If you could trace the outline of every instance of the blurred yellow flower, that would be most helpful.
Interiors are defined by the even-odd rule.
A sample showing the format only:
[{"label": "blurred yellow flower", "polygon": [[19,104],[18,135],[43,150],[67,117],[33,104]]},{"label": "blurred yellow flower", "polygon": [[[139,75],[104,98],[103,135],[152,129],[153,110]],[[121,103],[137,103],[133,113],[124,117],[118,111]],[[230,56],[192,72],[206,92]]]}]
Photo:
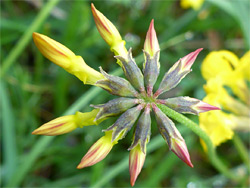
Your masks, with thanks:
[{"label": "blurred yellow flower", "polygon": [[204,88],[207,94],[203,101],[208,103],[212,105],[221,107],[225,111],[211,111],[206,113],[200,114],[199,119],[200,123],[200,127],[209,135],[214,145],[217,146],[226,141],[232,138],[234,133],[233,130],[244,131],[249,131],[250,127],[250,110],[249,105],[250,93],[246,81],[249,81],[250,72],[249,74],[250,60],[250,50],[240,59],[233,53],[225,50],[220,51],[216,51],[209,53],[202,63],[201,70],[203,76],[207,82]]},{"label": "blurred yellow flower", "polygon": [[191,8],[193,8],[195,10],[199,10],[204,2],[204,0],[181,0],[180,4],[182,8],[186,9]]}]

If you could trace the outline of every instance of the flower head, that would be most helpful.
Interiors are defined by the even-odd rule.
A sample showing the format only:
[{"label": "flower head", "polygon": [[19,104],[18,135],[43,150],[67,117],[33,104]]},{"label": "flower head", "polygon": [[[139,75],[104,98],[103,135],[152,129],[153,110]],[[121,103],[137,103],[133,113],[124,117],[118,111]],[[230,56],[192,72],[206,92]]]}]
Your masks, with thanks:
[{"label": "flower head", "polygon": [[66,116],[53,120],[34,131],[35,134],[55,135],[69,132],[79,127],[81,128],[88,125],[96,125],[108,118],[112,116],[119,116],[115,122],[111,126],[104,130],[105,135],[98,140],[88,151],[81,161],[77,168],[82,168],[93,165],[104,159],[119,140],[124,138],[133,127],[136,122],[132,143],[130,147],[129,168],[131,179],[131,185],[133,186],[141,170],[145,160],[147,144],[150,140],[151,130],[151,111],[154,111],[159,131],[162,136],[166,141],[170,149],[174,153],[189,166],[193,167],[187,147],[184,140],[172,120],[167,117],[156,105],[163,104],[181,113],[186,113],[197,114],[211,110],[218,110],[218,108],[196,99],[188,97],[178,97],[167,99],[158,99],[159,95],[176,87],[179,82],[191,71],[191,67],[199,53],[203,49],[199,49],[187,55],[176,62],[164,76],[159,88],[155,93],[153,88],[159,74],[160,68],[160,64],[159,60],[160,54],[160,50],[157,37],[152,20],[145,40],[144,51],[145,62],[142,70],[138,67],[136,62],[132,55],[132,48],[128,52],[124,46],[124,42],[114,25],[101,13],[92,5],[92,11],[98,29],[101,35],[104,39],[111,47],[111,51],[114,51],[119,64],[122,68],[125,75],[126,79],[107,74],[100,66],[100,72],[89,67],[80,56],[76,56],[67,48],[51,39],[40,34],[34,34],[34,40],[40,51],[49,59],[77,77],[85,83],[94,85],[101,88],[118,97],[103,104],[90,106],[96,109],[90,112],[84,113],[77,112],[75,115]]},{"label": "flower head", "polygon": [[[204,60],[201,68],[203,77],[208,81],[204,86],[204,90],[206,91],[207,95],[204,99],[204,101],[209,103],[220,107],[223,111],[212,111],[200,115],[199,118],[201,128],[209,135],[214,145],[217,146],[233,137],[235,131],[249,131],[250,117],[250,112],[249,103],[250,93],[245,80],[249,80],[250,54],[249,50],[240,60],[234,53],[224,50],[219,51],[214,51],[208,54]],[[235,96],[231,95],[226,88],[226,87],[230,88]]]}]

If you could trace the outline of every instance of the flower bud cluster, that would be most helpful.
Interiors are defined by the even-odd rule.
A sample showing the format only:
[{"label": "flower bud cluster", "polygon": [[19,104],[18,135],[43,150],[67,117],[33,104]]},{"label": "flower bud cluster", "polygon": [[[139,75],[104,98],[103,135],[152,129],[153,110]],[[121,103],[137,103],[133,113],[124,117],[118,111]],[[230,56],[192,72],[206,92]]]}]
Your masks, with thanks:
[{"label": "flower bud cluster", "polygon": [[43,35],[36,33],[33,34],[35,43],[44,56],[70,73],[76,76],[86,84],[90,84],[101,88],[118,97],[103,104],[90,106],[96,108],[90,112],[84,113],[78,112],[74,115],[64,116],[51,121],[43,125],[34,131],[33,134],[54,135],[63,134],[71,131],[79,127],[81,128],[90,125],[96,125],[108,118],[112,116],[119,116],[117,120],[108,128],[104,130],[105,135],[98,140],[88,151],[81,161],[77,168],[82,168],[93,165],[105,158],[117,142],[126,136],[136,122],[131,146],[129,148],[130,152],[129,161],[129,169],[131,177],[131,185],[133,186],[143,166],[145,160],[147,144],[150,140],[151,130],[151,112],[153,111],[156,118],[159,131],[162,136],[166,141],[172,151],[189,166],[193,167],[185,142],[175,125],[156,105],[163,104],[180,113],[188,113],[197,115],[202,112],[220,109],[199,100],[188,97],[179,97],[164,99],[158,99],[159,95],[176,87],[181,80],[191,71],[191,67],[199,53],[203,49],[198,49],[177,61],[164,76],[158,89],[154,93],[154,86],[158,78],[160,70],[160,64],[159,60],[160,54],[160,49],[154,25],[154,20],[151,21],[146,37],[143,51],[145,60],[142,71],[137,65],[132,55],[132,49],[126,50],[124,42],[115,26],[100,12],[92,4],[91,6],[96,26],[102,37],[111,48],[114,53],[118,63],[122,68],[125,75],[126,79],[108,74],[100,67],[100,73],[88,66],[81,57],[76,55],[63,45]]}]

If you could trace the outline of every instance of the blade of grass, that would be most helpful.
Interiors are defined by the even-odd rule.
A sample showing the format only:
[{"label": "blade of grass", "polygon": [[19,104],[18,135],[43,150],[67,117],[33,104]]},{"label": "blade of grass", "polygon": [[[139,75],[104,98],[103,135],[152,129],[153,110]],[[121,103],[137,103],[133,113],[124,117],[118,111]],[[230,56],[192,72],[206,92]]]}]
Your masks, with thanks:
[{"label": "blade of grass", "polygon": [[9,54],[5,59],[3,62],[1,72],[0,77],[4,76],[12,64],[13,64],[24,49],[31,39],[32,37],[32,33],[38,29],[49,15],[50,15],[51,10],[54,8],[59,1],[60,0],[50,0],[42,9],[39,13],[37,17],[35,18],[33,22],[27,29],[22,36],[18,42],[14,47]]},{"label": "blade of grass", "polygon": [[10,180],[11,176],[15,170],[17,163],[17,156],[15,136],[15,124],[13,114],[14,114],[12,108],[11,103],[9,99],[5,85],[3,82],[0,82],[0,87],[1,99],[0,97],[1,103],[1,118],[3,125],[2,129],[3,145],[3,154],[4,174],[4,182]]}]

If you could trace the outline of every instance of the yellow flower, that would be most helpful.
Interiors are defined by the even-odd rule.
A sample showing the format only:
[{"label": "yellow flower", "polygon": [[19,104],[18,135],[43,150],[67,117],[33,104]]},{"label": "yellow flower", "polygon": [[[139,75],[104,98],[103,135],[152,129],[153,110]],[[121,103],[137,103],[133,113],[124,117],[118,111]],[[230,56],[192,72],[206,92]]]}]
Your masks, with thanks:
[{"label": "yellow flower", "polygon": [[[245,131],[249,131],[250,118],[249,97],[249,90],[245,81],[249,79],[250,54],[249,50],[240,60],[234,53],[224,50],[216,51],[209,53],[202,63],[201,69],[203,77],[208,81],[204,86],[204,90],[206,91],[207,95],[203,101],[215,106],[221,107],[224,111],[211,111],[206,113],[200,114],[199,119],[201,128],[209,135],[214,145],[217,146],[226,141],[233,138],[234,130]],[[236,97],[232,96],[232,93],[227,89],[230,89]]]},{"label": "yellow flower", "polygon": [[189,8],[193,8],[195,10],[199,10],[204,2],[204,0],[181,0],[180,4],[182,8],[186,9]]}]

